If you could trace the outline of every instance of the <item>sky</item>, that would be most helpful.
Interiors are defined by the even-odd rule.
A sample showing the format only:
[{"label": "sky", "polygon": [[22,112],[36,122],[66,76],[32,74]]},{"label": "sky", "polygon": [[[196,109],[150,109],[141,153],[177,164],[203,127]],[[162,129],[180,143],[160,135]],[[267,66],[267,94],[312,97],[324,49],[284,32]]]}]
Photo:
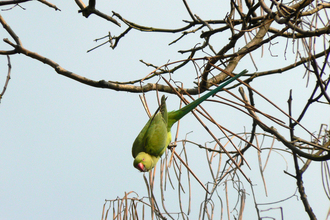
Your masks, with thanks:
[{"label": "sky", "polygon": [[[124,196],[126,192],[135,191],[140,198],[147,195],[143,174],[132,167],[131,145],[148,118],[137,94],[90,87],[57,74],[53,69],[47,65],[20,54],[10,56],[11,68],[11,78],[7,90],[0,104],[0,219],[100,219],[105,200]],[[33,0],[11,10],[1,11],[1,15],[20,38],[24,47],[58,63],[65,69],[94,80],[128,81],[142,78],[154,69],[143,65],[139,60],[158,65],[177,60],[187,58],[187,54],[180,55],[177,50],[193,48],[197,42],[202,42],[198,35],[191,35],[171,46],[167,45],[179,37],[179,34],[146,33],[133,31],[123,38],[115,50],[106,45],[88,53],[87,51],[99,44],[93,40],[109,34],[118,35],[127,27],[122,23],[122,29],[94,15],[87,19],[77,12],[78,8],[74,1],[52,1],[62,11],[57,11]],[[177,28],[186,24],[181,21],[190,19],[182,3],[173,0],[164,2],[146,1],[117,1],[97,1],[97,8],[105,13],[117,12],[127,19],[142,25],[169,28]],[[264,203],[281,200],[295,194],[295,181],[282,171],[293,172],[291,156],[273,152],[265,173],[269,197],[265,196],[258,165],[256,150],[245,156],[251,163],[251,170],[244,168],[248,175],[254,176],[255,193],[260,199],[257,203]],[[298,101],[308,97],[312,86],[306,88],[306,81],[303,77],[303,71],[293,71],[289,73],[279,74],[254,81],[251,85],[264,94],[282,108],[286,110],[289,90],[293,88],[294,115],[298,113],[305,103]],[[307,194],[315,213],[319,219],[325,219],[329,208],[329,201],[325,196],[320,180],[320,163],[315,163],[306,174],[304,181]],[[205,107],[226,127],[237,132],[251,129],[251,119],[227,106],[219,106],[221,110],[212,108],[213,103],[205,103]],[[179,140],[183,139],[187,136],[198,143],[206,143],[213,140],[190,113],[180,123]],[[266,55],[261,59],[261,52],[254,53],[260,71],[291,63],[295,54],[284,60],[283,46],[272,45],[272,52],[279,56],[271,59]],[[308,219],[298,195],[274,207],[284,207],[285,217],[289,219]],[[217,1],[208,1],[202,9],[196,1],[189,3],[193,12],[205,19],[217,18],[218,12],[227,9]],[[318,132],[320,123],[330,124],[330,116],[324,113],[330,109],[319,105],[314,111],[324,112],[320,114],[309,114],[302,122],[314,132]],[[193,144],[187,147],[192,168],[205,184],[211,177],[199,167],[199,162],[206,159]],[[203,199],[204,192],[195,180],[192,180],[194,207],[189,218],[197,219],[199,206]],[[194,86],[195,76],[194,67],[190,66],[182,73],[174,76],[188,87]],[[4,84],[7,72],[7,58],[0,55],[0,89]],[[284,120],[287,120],[262,99],[256,98],[259,109],[269,111]],[[237,72],[247,68],[251,73],[257,70],[247,56],[237,67]],[[148,92],[146,96],[151,113],[157,109],[156,92]],[[246,209],[244,216],[255,216],[251,191],[248,191]],[[168,188],[166,199],[169,209],[177,207],[171,198],[176,198],[177,192]],[[179,105],[178,97],[168,94],[168,110],[177,109]],[[280,208],[268,210],[266,204],[262,214],[280,219]],[[219,197],[224,198],[224,185],[219,185]],[[9,45],[1,41],[0,50],[10,49]],[[1,28],[0,33],[1,38],[10,38]],[[159,187],[155,187],[155,195],[160,196]],[[265,140],[265,146],[272,144],[270,140]],[[251,189],[245,181],[244,186],[247,190]],[[277,141],[275,147],[284,148]],[[227,42],[218,42],[219,48]],[[267,157],[267,152],[262,155],[263,160]],[[187,206],[186,194],[183,204]],[[301,130],[296,131],[303,134]]]}]

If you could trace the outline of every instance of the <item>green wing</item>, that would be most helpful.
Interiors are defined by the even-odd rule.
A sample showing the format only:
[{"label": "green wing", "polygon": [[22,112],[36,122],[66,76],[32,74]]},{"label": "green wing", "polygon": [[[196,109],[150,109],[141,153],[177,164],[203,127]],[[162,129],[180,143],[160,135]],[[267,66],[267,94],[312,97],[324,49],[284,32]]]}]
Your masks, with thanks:
[{"label": "green wing", "polygon": [[140,171],[148,171],[152,169],[166,149],[168,137],[167,136],[167,111],[166,107],[165,96],[162,96],[160,108],[156,112],[148,121],[135,140],[133,144],[132,151],[132,155],[135,159],[134,164],[135,168],[137,164],[142,163],[146,169]]},{"label": "green wing", "polygon": [[247,70],[243,70],[243,71],[233,77],[229,79],[213,90],[202,96],[196,100],[190,103],[184,107],[176,111],[172,111],[168,113],[168,125],[167,129],[170,130],[174,123],[175,123],[195,108],[201,103],[211,96],[215,94],[225,87],[225,86],[229,84],[235,80],[239,77],[243,75],[248,72]]}]

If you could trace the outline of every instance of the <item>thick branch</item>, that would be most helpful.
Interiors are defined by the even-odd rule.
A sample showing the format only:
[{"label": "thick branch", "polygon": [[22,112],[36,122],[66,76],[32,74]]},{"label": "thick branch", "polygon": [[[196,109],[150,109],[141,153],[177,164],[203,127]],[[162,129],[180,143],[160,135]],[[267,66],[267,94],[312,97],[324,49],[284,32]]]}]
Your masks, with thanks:
[{"label": "thick branch", "polygon": [[[67,70],[62,67],[57,63],[50,59],[42,56],[37,53],[28,50],[22,46],[18,46],[14,44],[7,39],[4,39],[4,41],[14,47],[16,53],[21,53],[29,57],[37,60],[48,65],[54,69],[58,74],[62,75],[77,81],[90,86],[100,88],[106,88],[118,91],[126,91],[134,93],[140,93],[157,90],[168,93],[175,93],[171,87],[163,85],[157,84],[149,83],[143,86],[126,85],[119,82],[112,82],[101,80],[96,81],[79,75]],[[200,92],[198,88],[191,88],[189,89],[175,89],[180,93],[188,93],[194,95]]]},{"label": "thick branch", "polygon": [[32,1],[30,0],[8,0],[6,1],[0,1],[0,6],[6,5],[10,5],[17,4],[29,1]]},{"label": "thick branch", "polygon": [[[272,22],[271,20],[266,20],[259,30],[255,37],[247,44],[237,52],[237,56],[232,57],[229,62],[229,63],[225,69],[227,72],[232,73],[233,71],[236,67],[239,61],[249,52],[250,52],[251,48],[257,45],[261,42],[268,31],[269,28]],[[207,83],[214,83],[220,80],[223,80],[226,76],[226,74],[219,74],[207,81],[207,77],[212,67],[219,59],[220,58],[212,58],[207,65],[202,75],[202,78],[201,87],[209,87]],[[244,34],[244,31],[239,32],[241,33],[234,35],[230,43],[225,46],[217,55],[219,55],[223,54],[235,45],[237,40]]]},{"label": "thick branch", "polygon": [[303,183],[302,177],[302,173],[299,168],[297,155],[295,154],[293,154],[295,167],[296,173],[297,186],[300,194],[300,197],[305,208],[306,213],[308,214],[311,220],[315,220],[317,219],[307,199],[307,195],[306,195]]}]

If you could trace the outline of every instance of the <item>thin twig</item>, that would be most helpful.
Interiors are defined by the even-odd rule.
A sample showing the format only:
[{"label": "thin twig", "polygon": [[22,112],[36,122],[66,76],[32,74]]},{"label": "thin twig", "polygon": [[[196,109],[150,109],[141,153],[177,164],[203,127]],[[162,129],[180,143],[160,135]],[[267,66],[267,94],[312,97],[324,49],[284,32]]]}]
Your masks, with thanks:
[{"label": "thin twig", "polygon": [[7,88],[9,81],[11,78],[11,66],[12,68],[10,61],[10,56],[7,55],[8,65],[8,71],[6,79],[5,84],[1,93],[0,94],[0,104],[1,102],[1,101]]}]

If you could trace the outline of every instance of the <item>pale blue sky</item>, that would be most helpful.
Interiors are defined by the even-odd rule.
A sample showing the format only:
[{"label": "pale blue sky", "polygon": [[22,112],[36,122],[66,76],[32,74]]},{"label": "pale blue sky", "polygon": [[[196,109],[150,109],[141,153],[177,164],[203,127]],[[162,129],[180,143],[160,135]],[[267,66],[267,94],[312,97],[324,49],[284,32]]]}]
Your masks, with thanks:
[{"label": "pale blue sky", "polygon": [[[135,191],[141,197],[148,194],[141,173],[132,167],[131,145],[148,118],[137,94],[93,88],[59,75],[50,67],[22,55],[13,55],[11,59],[12,70],[10,83],[0,105],[0,219],[100,219],[104,200],[124,196],[124,192]],[[189,36],[173,46],[167,45],[181,35],[153,33],[145,33],[133,31],[123,38],[115,50],[104,46],[90,53],[85,52],[98,44],[92,41],[105,35],[110,31],[114,35],[118,35],[127,27],[122,23],[122,29],[98,17],[92,15],[87,19],[77,13],[78,9],[74,1],[52,1],[61,11],[56,11],[35,1],[22,4],[25,9],[17,7],[8,11],[0,11],[3,17],[20,38],[24,47],[51,59],[70,71],[95,80],[112,80],[124,81],[142,78],[153,70],[139,62],[140,59],[158,65],[188,57],[177,53],[178,50],[191,48],[198,42],[202,42],[198,34]],[[181,1],[97,1],[97,9],[109,14],[113,10],[130,20],[143,25],[169,28],[184,25],[181,21],[190,19]],[[254,81],[252,85],[286,111],[289,88],[294,88],[294,112],[298,113],[303,105],[299,100],[310,93],[301,92],[306,80],[302,79],[303,71],[290,74],[277,75]],[[286,168],[286,161],[280,156],[273,153],[266,176],[270,196],[265,198],[261,178],[256,178],[256,194],[261,198],[260,203],[275,201],[291,196],[295,190],[295,183],[292,178],[282,173]],[[324,219],[329,208],[329,201],[324,197],[320,182],[313,182],[320,176],[319,165],[317,162],[304,179],[307,195],[316,214],[320,219]],[[250,129],[251,122],[249,118],[240,114],[233,116],[231,108],[213,109],[220,123],[236,132]],[[183,139],[188,132],[195,131],[190,135],[192,140],[202,143],[212,140],[190,113],[182,121],[179,139]],[[205,19],[215,19],[219,12],[227,7],[216,1],[206,1],[202,8],[198,3],[190,3],[194,13]],[[289,56],[288,61],[283,61],[283,48],[274,46],[272,52],[277,53],[279,58],[260,58],[260,51],[254,54],[259,69],[276,68],[295,59]],[[307,219],[299,198],[295,198],[277,206],[283,206],[286,219]],[[330,117],[324,113],[330,110],[325,108],[323,114],[309,116],[303,121],[313,133],[318,131],[320,123],[330,123]],[[209,180],[210,176],[203,176],[203,170],[198,170],[198,164],[200,151],[192,145],[188,152],[191,154],[190,163],[204,183]],[[195,76],[188,71],[194,71],[192,66],[175,78],[192,87]],[[203,199],[203,190],[201,189],[194,194],[195,208],[190,216],[192,220],[197,218],[199,206]],[[2,89],[7,71],[7,58],[0,55],[0,85]],[[236,70],[248,69],[251,73],[256,70],[247,56]],[[157,108],[155,91],[146,94],[151,112]],[[177,109],[179,102],[177,96],[169,95],[168,102],[168,110]],[[247,198],[247,209],[244,216],[255,215],[251,193]],[[259,176],[258,164],[251,163],[251,172],[244,166],[244,171]],[[260,100],[259,108],[265,111],[272,109]],[[289,172],[293,173],[291,157],[285,156],[289,165]],[[0,50],[11,48],[0,40]],[[0,33],[1,39],[10,36],[1,29]],[[226,43],[227,38],[223,37],[224,41],[217,45],[217,50]],[[256,155],[250,154],[246,156],[256,162]],[[172,194],[176,196],[174,191],[168,190],[169,203]],[[195,189],[199,188],[198,184],[192,180]],[[269,87],[284,89],[274,91]],[[282,115],[275,113],[282,119],[287,120]],[[245,183],[245,188],[250,190],[249,186]],[[274,214],[269,212],[265,216]],[[292,85],[293,80],[298,82]]]}]

